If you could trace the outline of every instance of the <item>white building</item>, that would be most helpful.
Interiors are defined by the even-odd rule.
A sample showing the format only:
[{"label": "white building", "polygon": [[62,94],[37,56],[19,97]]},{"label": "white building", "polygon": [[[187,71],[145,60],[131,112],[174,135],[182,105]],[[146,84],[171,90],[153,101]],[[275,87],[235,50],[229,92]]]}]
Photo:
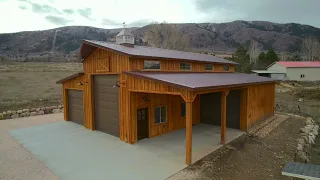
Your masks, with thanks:
[{"label": "white building", "polygon": [[289,80],[298,81],[320,81],[320,61],[279,61],[281,62],[276,62],[267,67],[266,71],[253,70],[253,72],[259,75],[264,76],[268,76],[265,74],[269,74],[268,78],[269,77],[277,79]]}]

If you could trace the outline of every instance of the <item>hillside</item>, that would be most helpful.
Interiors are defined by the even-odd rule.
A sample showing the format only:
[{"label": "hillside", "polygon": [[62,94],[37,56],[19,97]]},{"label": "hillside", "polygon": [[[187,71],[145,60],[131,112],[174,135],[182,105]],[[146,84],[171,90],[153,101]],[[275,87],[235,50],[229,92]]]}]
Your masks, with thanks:
[{"label": "hillside", "polygon": [[[302,39],[310,35],[313,35],[320,39],[320,29],[311,26],[292,23],[286,24],[279,24],[270,22],[256,21],[249,22],[245,21],[236,21],[227,23],[193,23],[177,24],[180,28],[190,39],[190,46],[193,51],[208,51],[212,52],[221,51],[234,51],[238,45],[249,45],[251,38],[258,41],[262,49],[266,50],[272,47],[279,52],[298,52],[301,46]],[[0,56],[6,56],[13,59],[24,60],[37,60],[38,57],[40,61],[53,61],[75,59],[81,43],[81,39],[86,39],[108,41],[114,41],[116,34],[122,29],[105,29],[82,26],[68,26],[49,30],[21,32],[16,33],[0,34]],[[138,28],[129,28],[136,37],[136,44],[144,44],[142,39],[145,33],[151,25]]]}]

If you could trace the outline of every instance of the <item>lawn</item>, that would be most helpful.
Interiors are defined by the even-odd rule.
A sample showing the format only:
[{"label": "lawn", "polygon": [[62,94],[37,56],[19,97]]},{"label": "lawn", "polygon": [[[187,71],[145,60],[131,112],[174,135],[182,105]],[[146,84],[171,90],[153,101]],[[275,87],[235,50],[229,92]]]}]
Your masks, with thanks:
[{"label": "lawn", "polygon": [[56,81],[77,72],[82,71],[82,63],[0,63],[0,112],[8,110],[16,110],[25,108],[46,106],[57,105],[62,103],[62,89],[61,84],[56,84]]}]

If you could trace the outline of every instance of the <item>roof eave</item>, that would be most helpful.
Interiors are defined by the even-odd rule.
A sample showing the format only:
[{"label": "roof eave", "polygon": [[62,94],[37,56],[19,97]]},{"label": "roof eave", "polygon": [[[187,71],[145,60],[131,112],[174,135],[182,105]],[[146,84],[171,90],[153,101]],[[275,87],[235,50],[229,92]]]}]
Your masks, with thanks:
[{"label": "roof eave", "polygon": [[178,60],[187,61],[198,62],[207,63],[222,64],[237,65],[239,65],[239,63],[233,62],[214,62],[210,61],[194,60],[188,59],[176,58],[160,57],[150,56],[136,55],[132,55],[129,57],[136,58],[144,58],[159,59],[167,59]]},{"label": "roof eave", "polygon": [[249,83],[236,84],[232,84],[216,86],[200,87],[193,87],[185,86],[161,80],[148,77],[140,75],[134,73],[129,71],[125,71],[124,74],[131,75],[136,77],[145,79],[170,85],[171,86],[187,90],[193,92],[195,91],[210,90],[218,89],[230,87],[238,87],[252,85],[263,84],[272,83],[276,83],[280,82],[280,80],[272,79],[269,81],[265,81]]},{"label": "roof eave", "polygon": [[58,84],[62,84],[67,81],[75,78],[81,76],[85,74],[83,72],[79,72],[74,74],[73,74],[60,80],[55,83]]},{"label": "roof eave", "polygon": [[92,46],[99,48],[108,50],[114,52],[124,55],[131,57],[131,54],[130,54],[120,51],[114,49],[99,45],[100,44],[97,44],[90,42],[87,40],[83,40],[83,43],[85,43]]}]

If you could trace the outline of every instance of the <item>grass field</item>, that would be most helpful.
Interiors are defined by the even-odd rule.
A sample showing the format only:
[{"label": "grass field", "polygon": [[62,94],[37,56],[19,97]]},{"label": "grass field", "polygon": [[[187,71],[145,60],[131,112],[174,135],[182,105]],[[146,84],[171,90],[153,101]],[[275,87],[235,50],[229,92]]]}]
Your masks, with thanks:
[{"label": "grass field", "polygon": [[60,104],[62,103],[62,85],[55,82],[65,77],[80,71],[82,71],[82,63],[0,63],[0,112],[8,110],[16,110],[25,108],[36,107],[48,106]]}]

